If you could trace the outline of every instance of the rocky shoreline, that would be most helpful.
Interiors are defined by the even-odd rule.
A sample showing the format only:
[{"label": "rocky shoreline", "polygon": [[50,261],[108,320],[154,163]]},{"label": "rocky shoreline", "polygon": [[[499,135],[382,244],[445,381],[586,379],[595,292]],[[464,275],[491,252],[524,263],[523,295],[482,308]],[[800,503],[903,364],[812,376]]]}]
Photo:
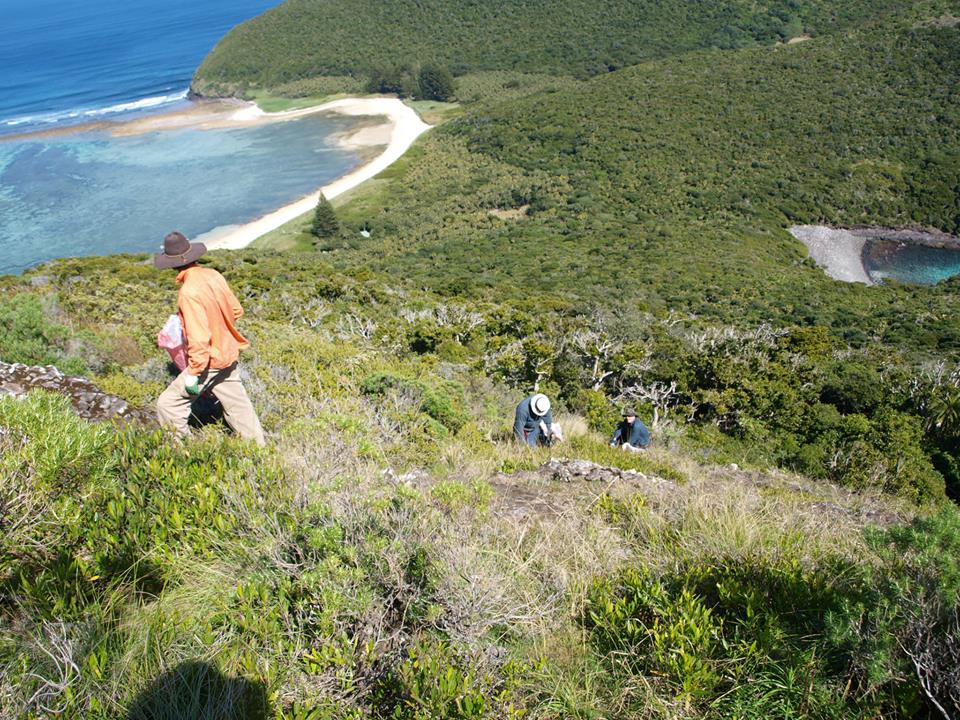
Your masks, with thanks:
[{"label": "rocky shoreline", "polygon": [[927,230],[895,229],[867,226],[856,226],[849,229],[851,235],[869,240],[878,240],[925,246],[940,249],[960,250],[960,238],[935,230]]},{"label": "rocky shoreline", "polygon": [[935,230],[895,229],[872,226],[856,226],[849,228],[837,228],[815,225],[791,226],[788,231],[807,246],[809,255],[831,278],[846,282],[857,282],[869,285],[877,284],[868,271],[865,261],[868,244],[877,241],[887,243],[897,243],[901,246],[918,245],[932,248],[960,251],[960,238]]}]

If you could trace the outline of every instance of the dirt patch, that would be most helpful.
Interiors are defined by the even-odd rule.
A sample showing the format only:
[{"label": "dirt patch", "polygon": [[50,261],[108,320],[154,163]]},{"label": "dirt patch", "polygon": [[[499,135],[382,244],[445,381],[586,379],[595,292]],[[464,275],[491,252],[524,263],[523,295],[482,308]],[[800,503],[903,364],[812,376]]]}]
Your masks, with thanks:
[{"label": "dirt patch", "polygon": [[792,45],[807,41],[812,39],[812,35],[804,34],[789,39],[786,43],[788,45]]},{"label": "dirt patch", "polygon": [[487,211],[489,215],[505,220],[518,220],[526,217],[530,206],[528,205],[524,205],[517,208],[507,209],[494,208]]},{"label": "dirt patch", "polygon": [[918,23],[917,27],[934,27],[947,28],[960,26],[960,17],[956,17],[948,14],[942,16]]},{"label": "dirt patch", "polygon": [[499,511],[517,516],[557,516],[570,509],[571,504],[577,505],[591,501],[600,493],[632,494],[639,493],[650,499],[667,494],[675,494],[679,487],[671,481],[634,470],[625,470],[603,466],[582,459],[558,459],[554,458],[536,469],[509,474],[499,473],[489,480],[497,496],[495,504]]}]

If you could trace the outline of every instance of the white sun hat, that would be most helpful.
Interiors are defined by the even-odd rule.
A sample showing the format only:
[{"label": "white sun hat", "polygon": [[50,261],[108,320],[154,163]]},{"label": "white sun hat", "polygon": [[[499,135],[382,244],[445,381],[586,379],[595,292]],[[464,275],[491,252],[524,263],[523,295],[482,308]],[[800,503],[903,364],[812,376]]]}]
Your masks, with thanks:
[{"label": "white sun hat", "polygon": [[541,393],[538,393],[533,396],[531,400],[531,408],[534,414],[538,416],[542,416],[549,412],[551,405],[550,401],[547,396]]}]

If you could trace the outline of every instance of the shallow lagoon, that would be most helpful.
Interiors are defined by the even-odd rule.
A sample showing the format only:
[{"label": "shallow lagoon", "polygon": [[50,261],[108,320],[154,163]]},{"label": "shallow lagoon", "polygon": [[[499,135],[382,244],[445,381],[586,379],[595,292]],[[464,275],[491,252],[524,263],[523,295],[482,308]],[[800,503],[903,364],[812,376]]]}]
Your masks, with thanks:
[{"label": "shallow lagoon", "polygon": [[873,281],[881,282],[886,279],[895,279],[902,282],[917,284],[935,284],[950,277],[960,274],[960,249],[941,248],[889,240],[869,240],[863,250],[863,265]]},{"label": "shallow lagoon", "polygon": [[339,116],[308,116],[299,119],[240,128],[168,130],[118,138],[102,131],[0,142],[0,273],[18,273],[40,262],[59,257],[158,250],[165,233],[177,228],[192,238],[223,225],[245,223],[313,191],[361,163],[360,154],[339,147],[331,136],[357,127],[358,119]]}]

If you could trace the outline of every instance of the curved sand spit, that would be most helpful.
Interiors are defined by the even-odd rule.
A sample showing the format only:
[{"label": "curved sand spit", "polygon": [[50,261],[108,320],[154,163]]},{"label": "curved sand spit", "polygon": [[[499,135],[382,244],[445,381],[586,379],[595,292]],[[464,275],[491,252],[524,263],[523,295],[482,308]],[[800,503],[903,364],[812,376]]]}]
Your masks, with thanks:
[{"label": "curved sand spit", "polygon": [[419,136],[431,127],[422,121],[415,111],[397,98],[348,98],[305,109],[275,113],[266,113],[254,105],[242,108],[231,115],[228,122],[237,125],[292,119],[319,112],[334,112],[355,116],[386,116],[387,123],[380,126],[364,128],[343,138],[342,143],[352,147],[368,147],[386,144],[385,150],[370,162],[328,184],[317,191],[245,225],[226,226],[201,235],[196,239],[205,242],[209,249],[239,249],[247,246],[256,239],[314,208],[321,193],[331,199],[377,175],[402,156]]}]

